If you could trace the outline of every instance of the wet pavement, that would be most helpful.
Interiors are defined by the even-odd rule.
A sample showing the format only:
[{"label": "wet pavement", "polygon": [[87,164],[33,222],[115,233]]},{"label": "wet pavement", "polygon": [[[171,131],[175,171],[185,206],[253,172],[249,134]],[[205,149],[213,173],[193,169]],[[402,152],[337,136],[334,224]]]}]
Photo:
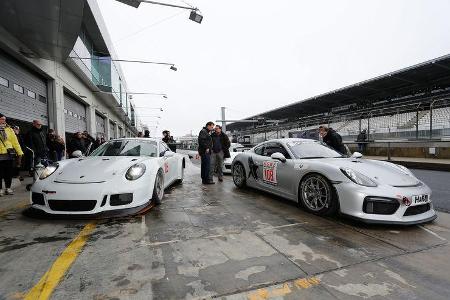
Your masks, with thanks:
[{"label": "wet pavement", "polygon": [[[201,186],[198,166],[189,165],[184,183],[168,190],[162,205],[141,216],[110,220],[89,221],[33,219],[22,215],[27,194],[19,191],[14,197],[0,197],[0,299],[32,299],[34,295],[47,295],[54,299],[201,299],[205,298],[238,299],[447,299],[450,292],[450,245],[450,215],[441,212],[437,221],[421,226],[370,226],[340,218],[320,218],[304,212],[291,202],[253,190],[239,190],[234,187],[231,177],[225,177],[225,182],[209,186]],[[80,232],[86,230],[87,223],[91,230],[80,236]]]}]

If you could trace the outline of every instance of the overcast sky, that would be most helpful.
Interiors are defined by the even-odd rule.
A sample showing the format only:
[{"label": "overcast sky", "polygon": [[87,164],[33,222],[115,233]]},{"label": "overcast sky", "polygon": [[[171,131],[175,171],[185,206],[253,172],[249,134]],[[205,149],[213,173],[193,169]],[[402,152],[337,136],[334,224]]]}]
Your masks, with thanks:
[{"label": "overcast sky", "polygon": [[[257,0],[190,0],[190,4],[199,7],[204,17],[201,25],[188,20],[189,12],[177,9],[145,4],[136,9],[112,0],[98,0],[119,59],[139,59],[174,63],[178,68],[177,73],[164,66],[122,63],[128,85],[129,91],[167,93],[168,99],[155,96],[135,96],[134,100],[137,107],[164,107],[164,112],[148,109],[140,109],[140,113],[148,126],[156,126],[159,119],[158,133],[164,129],[171,130],[173,135],[180,136],[192,132],[196,134],[207,121],[220,119],[220,106],[227,106],[227,119],[238,119],[250,116],[376,76],[450,53],[450,1],[446,0],[280,0],[275,1]],[[169,0],[169,3],[183,4],[183,1]],[[161,119],[154,118],[149,115],[160,115]]]}]

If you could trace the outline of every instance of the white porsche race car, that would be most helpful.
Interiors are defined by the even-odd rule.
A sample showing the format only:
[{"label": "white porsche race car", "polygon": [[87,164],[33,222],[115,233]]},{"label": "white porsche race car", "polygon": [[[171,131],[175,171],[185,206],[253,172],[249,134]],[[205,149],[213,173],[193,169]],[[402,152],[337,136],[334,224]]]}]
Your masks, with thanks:
[{"label": "white porsche race car", "polygon": [[318,141],[307,139],[278,139],[262,143],[250,150],[237,155],[233,161],[232,167],[233,181],[237,187],[248,186],[281,196],[301,204],[307,211],[320,215],[329,215],[338,212],[356,219],[369,223],[402,224],[414,224],[432,221],[437,217],[431,199],[431,190],[427,185],[419,180],[405,167],[388,162],[365,159],[358,153],[354,153],[352,157],[344,156]]},{"label": "white porsche race car", "polygon": [[31,208],[48,214],[63,215],[121,215],[135,214],[146,209],[152,204],[160,204],[164,195],[164,190],[172,184],[182,182],[184,177],[185,159],[182,155],[172,152],[165,143],[160,140],[145,138],[125,138],[112,140],[100,146],[88,157],[75,158],[61,161],[44,169],[31,189]]},{"label": "white porsche race car", "polygon": [[230,154],[230,158],[228,158],[224,159],[223,169],[223,173],[226,174],[231,174],[231,167],[233,160],[237,155],[238,154],[245,151],[246,148],[241,144],[237,143],[231,143],[230,150],[229,148]]}]

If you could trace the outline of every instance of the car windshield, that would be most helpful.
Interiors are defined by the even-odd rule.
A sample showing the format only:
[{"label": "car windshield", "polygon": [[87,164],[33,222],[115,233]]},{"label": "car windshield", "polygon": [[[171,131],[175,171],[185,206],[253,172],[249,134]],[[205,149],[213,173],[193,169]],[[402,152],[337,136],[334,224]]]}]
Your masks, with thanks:
[{"label": "car windshield", "polygon": [[106,143],[102,145],[93,152],[90,156],[144,156],[157,157],[157,143],[154,141],[128,140],[114,140]]},{"label": "car windshield", "polygon": [[340,158],[344,156],[320,142],[316,141],[300,141],[296,142],[288,143],[288,146],[293,154],[298,158],[301,159],[326,158]]}]

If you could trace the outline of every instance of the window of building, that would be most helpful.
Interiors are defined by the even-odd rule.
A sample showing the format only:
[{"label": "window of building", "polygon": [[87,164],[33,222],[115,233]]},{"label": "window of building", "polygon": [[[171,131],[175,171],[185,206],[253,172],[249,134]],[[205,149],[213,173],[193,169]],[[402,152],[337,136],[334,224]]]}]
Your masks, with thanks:
[{"label": "window of building", "polygon": [[27,96],[31,98],[36,99],[36,93],[33,92],[28,90],[27,92]]},{"label": "window of building", "polygon": [[14,83],[13,88],[16,92],[18,92],[22,94],[24,93],[24,88],[22,86],[15,84]]},{"label": "window of building", "polygon": [[47,103],[47,98],[45,96],[39,95],[39,101],[43,103]]},{"label": "window of building", "polygon": [[6,79],[2,77],[0,77],[0,85],[7,87],[9,87],[9,81]]},{"label": "window of building", "polygon": [[66,109],[64,109],[64,114],[68,114],[68,110]]}]

